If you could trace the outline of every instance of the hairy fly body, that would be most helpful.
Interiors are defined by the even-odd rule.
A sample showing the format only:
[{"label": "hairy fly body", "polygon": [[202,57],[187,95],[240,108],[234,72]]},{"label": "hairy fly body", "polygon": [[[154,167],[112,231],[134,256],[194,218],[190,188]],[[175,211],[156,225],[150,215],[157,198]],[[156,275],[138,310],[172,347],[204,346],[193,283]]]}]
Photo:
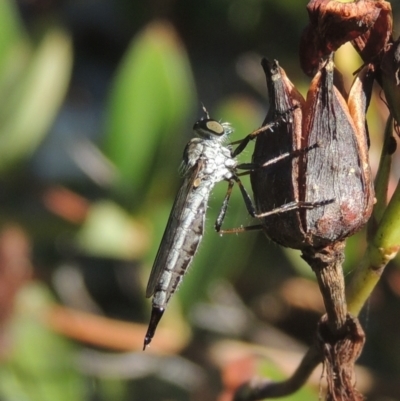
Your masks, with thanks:
[{"label": "hairy fly body", "polygon": [[[161,318],[169,300],[178,287],[197,250],[203,235],[206,209],[210,194],[215,184],[224,180],[231,182],[239,181],[235,172],[237,161],[233,156],[230,148],[224,144],[233,130],[228,123],[220,123],[209,118],[208,115],[194,124],[194,132],[198,137],[191,140],[186,146],[181,168],[184,178],[182,185],[176,197],[161,243],[150,276],[146,292],[147,297],[153,296],[151,319],[144,341],[144,349],[150,343],[158,323]],[[223,219],[220,212],[219,221]],[[225,214],[226,208],[221,214]]]}]

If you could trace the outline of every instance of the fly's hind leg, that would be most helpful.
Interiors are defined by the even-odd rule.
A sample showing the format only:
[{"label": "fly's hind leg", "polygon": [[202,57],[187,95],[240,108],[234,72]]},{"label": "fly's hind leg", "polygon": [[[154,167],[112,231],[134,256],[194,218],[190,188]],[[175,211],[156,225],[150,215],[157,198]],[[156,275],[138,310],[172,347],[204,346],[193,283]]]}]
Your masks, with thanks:
[{"label": "fly's hind leg", "polygon": [[255,208],[251,199],[239,178],[235,175],[229,180],[228,184],[228,188],[223,202],[215,224],[216,231],[220,234],[228,234],[239,233],[247,231],[261,230],[263,225],[259,224],[250,226],[234,228],[230,229],[221,229],[223,221],[225,217],[230,198],[234,184],[237,183],[241,192],[243,198],[248,212],[252,217],[256,217],[256,213]]},{"label": "fly's hind leg", "polygon": [[324,206],[334,202],[336,199],[331,199],[322,201],[314,202],[296,201],[290,202],[266,212],[258,214],[250,197],[238,176],[235,175],[229,180],[227,192],[226,194],[216,221],[215,226],[216,231],[220,234],[227,234],[240,233],[250,231],[261,230],[264,225],[259,224],[228,229],[221,229],[226,213],[233,187],[236,181],[238,185],[245,203],[247,210],[251,217],[259,219],[265,218],[271,215],[283,213],[294,210],[303,209],[312,209],[316,207]]}]

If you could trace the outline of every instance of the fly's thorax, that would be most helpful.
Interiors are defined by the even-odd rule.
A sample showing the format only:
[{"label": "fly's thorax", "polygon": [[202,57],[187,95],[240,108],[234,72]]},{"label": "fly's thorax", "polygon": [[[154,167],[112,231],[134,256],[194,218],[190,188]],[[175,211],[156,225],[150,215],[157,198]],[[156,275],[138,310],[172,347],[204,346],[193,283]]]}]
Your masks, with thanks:
[{"label": "fly's thorax", "polygon": [[217,141],[208,140],[204,142],[203,152],[202,157],[204,161],[204,174],[214,177],[214,182],[220,181],[224,179],[228,179],[232,177],[232,173],[235,168],[237,164],[236,159],[231,156],[231,150]]}]

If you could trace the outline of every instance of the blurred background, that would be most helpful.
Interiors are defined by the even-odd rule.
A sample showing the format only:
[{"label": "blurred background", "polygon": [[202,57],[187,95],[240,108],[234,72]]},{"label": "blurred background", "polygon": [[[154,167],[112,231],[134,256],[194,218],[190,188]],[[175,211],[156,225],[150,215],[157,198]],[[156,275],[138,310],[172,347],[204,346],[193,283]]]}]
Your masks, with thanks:
[{"label": "blurred background", "polygon": [[[281,248],[256,232],[219,237],[213,228],[227,185],[221,182],[211,196],[204,240],[191,268],[164,315],[151,345],[144,353],[141,349],[150,314],[151,300],[145,298],[144,290],[179,184],[178,170],[185,144],[191,138],[193,123],[202,116],[201,102],[213,118],[231,122],[235,130],[231,140],[238,140],[261,125],[268,107],[266,85],[260,64],[261,56],[277,59],[304,96],[310,81],[298,68],[298,41],[307,20],[306,1],[228,0],[163,0],[143,1],[113,0],[1,0],[0,13],[0,399],[33,401],[92,400],[229,400],[236,387],[256,374],[276,380],[291,375],[311,341],[324,307],[312,273],[296,251]],[[389,265],[360,318],[368,339],[359,363],[357,384],[370,400],[400,400],[400,268],[398,258]],[[368,115],[371,138],[371,164],[377,169],[387,111],[380,89],[376,88]],[[224,228],[252,224],[238,190],[234,192]],[[353,72],[362,64],[350,46],[342,47],[335,58],[350,87]],[[365,232],[348,240],[345,268],[347,274],[356,268],[365,248]],[[317,371],[307,386],[286,400],[318,400],[321,371]],[[392,2],[396,38],[400,27],[400,3]],[[400,163],[393,163],[392,191],[400,175]],[[251,145],[239,158],[242,163],[251,159]]]}]

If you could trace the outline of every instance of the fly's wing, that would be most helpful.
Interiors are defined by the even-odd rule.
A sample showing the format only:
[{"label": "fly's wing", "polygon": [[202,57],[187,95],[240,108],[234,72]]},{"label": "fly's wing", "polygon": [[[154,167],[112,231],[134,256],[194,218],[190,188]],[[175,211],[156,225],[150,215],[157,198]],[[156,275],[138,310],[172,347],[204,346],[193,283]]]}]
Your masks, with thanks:
[{"label": "fly's wing", "polygon": [[[149,279],[146,291],[146,297],[150,297],[154,294],[156,287],[165,267],[170,250],[173,246],[176,232],[182,218],[182,214],[185,209],[188,199],[190,193],[193,189],[195,180],[197,178],[203,162],[200,159],[193,167],[186,172],[184,180],[177,194],[170,214],[166,228],[163,235]],[[196,221],[192,222],[196,225],[195,230],[203,232],[204,224],[203,213],[200,219],[196,218]],[[200,208],[204,210],[204,205]],[[188,259],[186,266],[190,261]]]}]

